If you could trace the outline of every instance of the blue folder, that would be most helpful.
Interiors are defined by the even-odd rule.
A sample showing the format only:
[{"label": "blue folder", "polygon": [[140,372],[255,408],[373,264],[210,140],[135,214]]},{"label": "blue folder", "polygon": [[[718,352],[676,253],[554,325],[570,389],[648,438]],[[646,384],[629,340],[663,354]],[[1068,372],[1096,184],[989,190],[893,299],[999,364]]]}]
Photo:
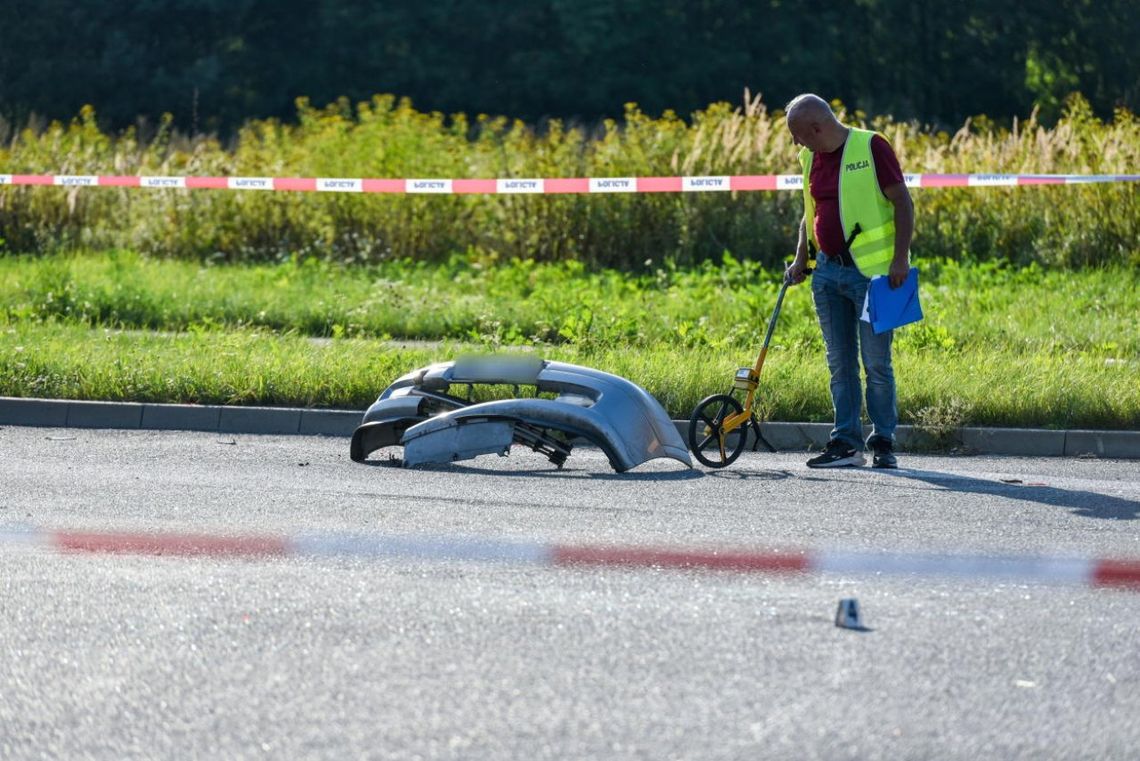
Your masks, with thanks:
[{"label": "blue folder", "polygon": [[923,316],[918,293],[918,269],[912,266],[905,281],[897,288],[891,289],[888,276],[873,277],[868,288],[867,313],[874,332],[880,334],[898,327],[921,320]]}]

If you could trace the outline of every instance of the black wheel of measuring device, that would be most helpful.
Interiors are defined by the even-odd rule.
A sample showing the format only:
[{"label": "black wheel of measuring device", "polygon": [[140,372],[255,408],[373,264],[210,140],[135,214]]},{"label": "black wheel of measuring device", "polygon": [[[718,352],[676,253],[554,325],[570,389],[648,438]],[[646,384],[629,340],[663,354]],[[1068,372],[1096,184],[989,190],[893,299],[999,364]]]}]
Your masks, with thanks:
[{"label": "black wheel of measuring device", "polygon": [[723,468],[735,461],[743,450],[747,437],[747,425],[741,425],[727,437],[722,434],[722,425],[726,417],[741,413],[743,409],[739,401],[729,394],[716,394],[703,399],[695,408],[689,421],[688,443],[691,450],[699,462],[710,468]]}]

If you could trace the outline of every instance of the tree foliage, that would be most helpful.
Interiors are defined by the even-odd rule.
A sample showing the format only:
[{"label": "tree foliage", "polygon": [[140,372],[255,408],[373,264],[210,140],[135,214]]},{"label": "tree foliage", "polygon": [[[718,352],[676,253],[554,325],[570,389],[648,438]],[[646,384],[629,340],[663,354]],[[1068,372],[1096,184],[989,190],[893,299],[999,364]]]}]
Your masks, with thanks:
[{"label": "tree foliage", "polygon": [[832,4],[794,0],[489,0],[477,3],[454,0],[376,2],[370,0],[140,0],[129,4],[52,0],[6,0],[0,6],[0,28],[7,30],[0,52],[0,116],[17,125],[31,117],[68,118],[92,103],[107,127],[118,128],[171,113],[179,130],[232,132],[249,118],[292,117],[298,96],[322,105],[343,96],[355,102],[382,91],[408,96],[421,108],[446,112],[506,114],[535,123],[549,116],[589,123],[622,113],[625,102],[636,102],[649,114],[671,109],[683,115],[716,101],[738,102],[745,87],[778,105],[800,91],[815,91],[862,111],[952,127],[979,112],[1000,120],[1040,107],[1043,120],[1056,118],[1069,91],[1081,91],[1102,118],[1120,105],[1135,111],[1140,103],[1140,58],[1133,43],[1140,35],[1140,12],[1135,0],[984,1],[868,0]]}]

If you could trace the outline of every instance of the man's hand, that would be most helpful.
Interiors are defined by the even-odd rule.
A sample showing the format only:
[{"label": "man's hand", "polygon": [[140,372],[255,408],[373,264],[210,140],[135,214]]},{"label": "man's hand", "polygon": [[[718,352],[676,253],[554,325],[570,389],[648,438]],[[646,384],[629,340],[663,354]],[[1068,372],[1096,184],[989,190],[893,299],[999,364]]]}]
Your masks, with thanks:
[{"label": "man's hand", "polygon": [[889,269],[888,276],[891,289],[897,288],[903,284],[909,273],[909,261],[905,258],[901,260],[897,258],[893,259]]},{"label": "man's hand", "polygon": [[793,285],[801,283],[807,278],[807,258],[806,253],[798,253],[791,264],[786,268],[785,275],[785,281]]}]

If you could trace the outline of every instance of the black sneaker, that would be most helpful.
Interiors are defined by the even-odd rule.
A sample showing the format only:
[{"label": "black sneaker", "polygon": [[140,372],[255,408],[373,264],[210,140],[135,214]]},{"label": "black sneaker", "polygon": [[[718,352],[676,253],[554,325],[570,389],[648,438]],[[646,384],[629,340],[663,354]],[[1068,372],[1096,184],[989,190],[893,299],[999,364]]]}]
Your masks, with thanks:
[{"label": "black sneaker", "polygon": [[830,440],[822,454],[807,461],[807,467],[814,468],[844,467],[861,466],[865,463],[863,453],[847,443],[840,440]]},{"label": "black sneaker", "polygon": [[884,438],[874,438],[868,443],[873,452],[872,468],[897,469],[897,459],[893,452],[893,445],[891,441]]}]

